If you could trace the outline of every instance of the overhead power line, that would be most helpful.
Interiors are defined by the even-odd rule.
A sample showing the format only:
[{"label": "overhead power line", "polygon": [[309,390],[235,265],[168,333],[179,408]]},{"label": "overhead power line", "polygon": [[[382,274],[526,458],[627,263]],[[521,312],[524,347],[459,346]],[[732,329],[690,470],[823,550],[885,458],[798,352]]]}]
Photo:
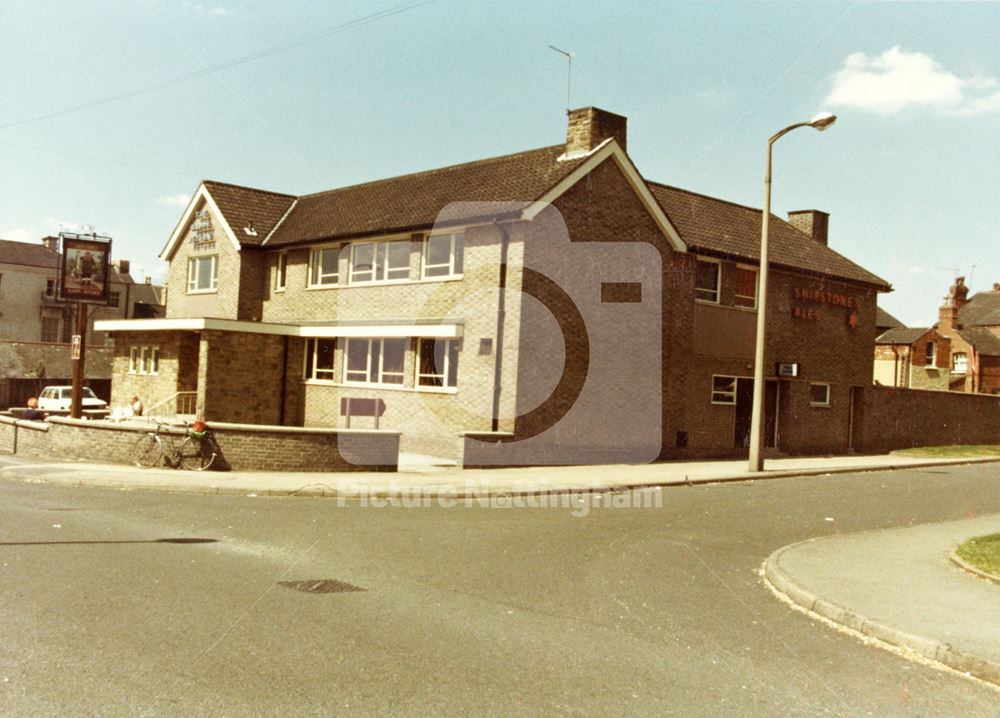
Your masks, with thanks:
[{"label": "overhead power line", "polygon": [[411,0],[411,1],[330,27],[295,41],[263,49],[254,53],[229,60],[136,89],[108,96],[69,107],[5,123],[0,123],[0,129],[10,128],[50,119],[152,93],[197,78],[241,65],[284,52],[318,41],[324,37],[385,19],[432,3],[437,0]]}]

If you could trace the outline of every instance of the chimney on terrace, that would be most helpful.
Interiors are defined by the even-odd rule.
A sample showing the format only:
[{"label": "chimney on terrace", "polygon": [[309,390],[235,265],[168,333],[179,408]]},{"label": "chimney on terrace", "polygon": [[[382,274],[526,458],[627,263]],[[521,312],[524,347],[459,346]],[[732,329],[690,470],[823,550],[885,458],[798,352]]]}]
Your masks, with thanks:
[{"label": "chimney on terrace", "polygon": [[945,304],[939,308],[939,331],[943,333],[952,331],[958,327],[958,313],[962,306],[968,303],[968,288],[965,284],[965,277],[957,277],[954,283],[949,289],[948,295],[945,299]]},{"label": "chimney on terrace", "polygon": [[595,107],[586,107],[567,111],[568,119],[566,149],[566,155],[583,154],[589,152],[607,139],[613,137],[623,149],[626,149],[627,129],[627,118]]},{"label": "chimney on terrace", "polygon": [[825,245],[828,245],[828,230],[829,214],[815,209],[811,210],[790,211],[788,214],[788,221],[792,226]]},{"label": "chimney on terrace", "polygon": [[41,243],[48,249],[55,252],[59,252],[59,237],[55,236],[47,236],[42,238]]}]

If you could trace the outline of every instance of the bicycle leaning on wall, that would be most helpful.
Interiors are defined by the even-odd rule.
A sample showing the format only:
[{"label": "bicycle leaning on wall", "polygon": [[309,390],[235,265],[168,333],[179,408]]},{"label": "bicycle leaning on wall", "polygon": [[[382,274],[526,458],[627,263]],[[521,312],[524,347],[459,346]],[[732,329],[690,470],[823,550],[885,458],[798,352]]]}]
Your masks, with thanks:
[{"label": "bicycle leaning on wall", "polygon": [[[144,434],[136,441],[133,451],[133,459],[136,467],[149,468],[163,463],[174,468],[182,467],[189,470],[201,471],[210,468],[220,452],[205,421],[197,420],[186,427],[184,438],[177,442],[178,434],[169,431],[169,425],[155,420],[156,429]],[[169,448],[169,453],[165,448],[165,438]]]}]

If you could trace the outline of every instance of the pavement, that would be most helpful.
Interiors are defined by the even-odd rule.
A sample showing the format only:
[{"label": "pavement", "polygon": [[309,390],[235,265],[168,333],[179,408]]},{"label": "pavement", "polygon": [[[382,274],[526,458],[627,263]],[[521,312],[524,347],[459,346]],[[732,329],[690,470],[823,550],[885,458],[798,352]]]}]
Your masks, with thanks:
[{"label": "pavement", "polygon": [[122,465],[44,462],[0,455],[0,477],[40,482],[122,489],[147,489],[222,494],[326,496],[379,498],[418,494],[425,497],[444,496],[452,498],[578,492],[609,491],[666,486],[903,469],[1000,461],[1000,456],[943,459],[886,454],[768,459],[762,473],[750,473],[745,460],[653,463],[644,465],[566,466],[472,469],[439,466],[415,456],[396,472],[197,472],[169,469],[144,469]]},{"label": "pavement", "polygon": [[766,560],[764,574],[773,587],[799,606],[862,634],[889,643],[972,676],[1000,685],[1000,585],[960,567],[950,554],[960,544],[972,537],[1000,532],[1000,514],[957,521],[812,539],[781,548]]}]

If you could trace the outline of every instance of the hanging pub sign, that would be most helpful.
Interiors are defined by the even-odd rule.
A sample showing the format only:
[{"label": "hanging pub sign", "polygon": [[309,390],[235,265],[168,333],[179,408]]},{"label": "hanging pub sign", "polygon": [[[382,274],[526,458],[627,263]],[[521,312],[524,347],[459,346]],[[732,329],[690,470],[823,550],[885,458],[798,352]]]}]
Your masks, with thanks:
[{"label": "hanging pub sign", "polygon": [[58,298],[62,300],[99,304],[107,304],[109,299],[109,270],[111,247],[111,239],[94,235],[84,235],[60,233],[61,247]]}]

